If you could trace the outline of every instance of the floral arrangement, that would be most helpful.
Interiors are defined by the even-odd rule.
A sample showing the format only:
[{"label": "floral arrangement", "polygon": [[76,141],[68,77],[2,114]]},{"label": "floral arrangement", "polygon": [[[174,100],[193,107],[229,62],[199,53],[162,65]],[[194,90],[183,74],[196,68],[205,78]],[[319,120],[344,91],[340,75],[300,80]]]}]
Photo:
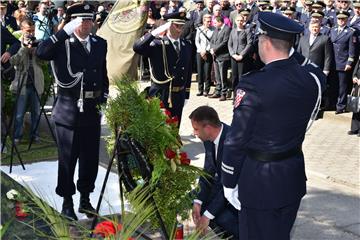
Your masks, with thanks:
[{"label": "floral arrangement", "polygon": [[[203,172],[198,168],[190,165],[190,160],[185,152],[181,150],[182,145],[179,141],[178,119],[171,116],[170,112],[164,109],[161,101],[157,98],[147,98],[146,93],[140,93],[136,82],[125,75],[120,78],[115,79],[116,87],[118,91],[117,97],[109,100],[107,108],[105,112],[109,126],[113,128],[117,127],[121,134],[125,134],[140,143],[144,150],[144,154],[148,160],[152,167],[151,178],[148,184],[150,188],[157,207],[168,231],[172,230],[178,218],[185,219],[189,218],[189,211],[192,207],[193,196],[191,193],[196,180]],[[112,151],[115,141],[115,130],[108,142],[108,149]],[[133,170],[134,178],[142,178],[138,175],[138,171]],[[159,226],[157,219],[153,217],[152,222],[155,226]],[[133,206],[135,212],[142,210]]]},{"label": "floral arrangement", "polygon": [[6,194],[7,198],[10,200],[14,201],[15,216],[20,220],[22,220],[28,216],[29,215],[28,210],[25,204],[26,198],[22,197],[22,196],[17,190],[13,189],[10,189]]}]

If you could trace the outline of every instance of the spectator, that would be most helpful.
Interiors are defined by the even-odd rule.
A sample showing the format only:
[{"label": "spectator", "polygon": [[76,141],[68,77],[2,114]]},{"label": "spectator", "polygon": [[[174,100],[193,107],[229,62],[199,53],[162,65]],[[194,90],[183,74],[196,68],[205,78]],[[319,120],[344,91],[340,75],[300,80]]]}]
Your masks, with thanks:
[{"label": "spectator", "polygon": [[34,38],[35,27],[33,21],[26,19],[20,23],[21,33],[22,33],[21,40],[22,46],[18,52],[18,53],[11,57],[10,62],[16,69],[15,79],[13,81],[10,88],[13,93],[18,93],[18,98],[14,125],[15,131],[14,140],[15,138],[15,143],[19,143],[23,135],[23,122],[25,111],[26,113],[27,102],[30,102],[31,116],[31,122],[30,139],[34,140],[35,142],[39,140],[39,137],[37,129],[37,125],[40,115],[40,97],[44,90],[44,77],[39,59],[35,55],[36,48]]},{"label": "spectator", "polygon": [[[352,118],[351,124],[351,128],[348,132],[349,135],[358,135],[356,136],[360,137],[360,112],[356,113],[353,113]],[[355,93],[356,92],[360,91],[360,56],[357,61],[357,63],[354,69],[353,76],[353,85],[355,89]]]},{"label": "spectator", "polygon": [[210,50],[215,62],[216,88],[214,93],[209,98],[220,98],[219,101],[225,101],[228,93],[228,89],[230,85],[227,78],[227,71],[229,67],[230,57],[228,49],[228,43],[230,32],[231,31],[229,27],[225,25],[222,16],[215,17],[215,26],[216,28],[211,39]]},{"label": "spectator", "polygon": [[220,17],[223,19],[224,24],[230,28],[232,27],[232,24],[229,18],[223,15],[222,12],[221,6],[218,4],[216,4],[213,8],[212,24],[210,25],[215,26],[215,18]]},{"label": "spectator", "polygon": [[199,22],[195,23],[195,27],[196,26],[202,25],[203,15],[208,14],[213,15],[213,8],[216,3],[216,1],[214,0],[206,0],[206,8],[204,8],[202,12],[200,14],[199,19],[198,17]]},{"label": "spectator", "polygon": [[235,10],[233,10],[230,14],[229,18],[232,24],[233,28],[234,28],[238,27],[236,26],[236,22],[235,20],[236,18],[240,13],[244,6],[243,2],[241,1],[243,0],[236,0],[234,4],[235,4]]},{"label": "spectator", "polygon": [[211,14],[207,14],[203,16],[203,25],[197,28],[195,41],[197,52],[196,58],[197,60],[197,68],[198,76],[197,74],[198,87],[198,91],[197,96],[202,96],[200,95],[208,96],[210,90],[211,74],[211,70],[213,61],[212,56],[210,53],[210,41],[212,37],[215,28],[210,26],[211,20]]},{"label": "spectator", "polygon": [[230,5],[229,0],[220,0],[220,3],[222,15],[227,17],[228,18],[230,17],[230,13],[234,10]]},{"label": "spectator", "polygon": [[236,18],[236,23],[237,27],[232,29],[229,39],[228,45],[229,53],[231,57],[232,81],[232,85],[230,89],[230,93],[228,96],[235,90],[237,85],[241,78],[242,74],[247,72],[249,67],[250,61],[250,55],[252,48],[252,36],[251,29],[245,29],[246,21],[246,17],[240,14]]},{"label": "spectator", "polygon": [[199,27],[199,23],[202,22],[199,20],[200,14],[201,16],[201,11],[203,11],[204,7],[204,1],[202,0],[195,0],[196,8],[194,10],[190,11],[190,21],[192,21],[194,23],[195,27]]},{"label": "spectator", "polygon": [[12,32],[18,30],[18,25],[17,27],[16,19],[12,16],[8,14],[7,13],[7,3],[2,1],[0,3],[0,21],[2,26],[9,28],[10,31]]},{"label": "spectator", "polygon": [[45,40],[51,36],[52,34],[56,32],[58,22],[56,21],[55,17],[50,14],[49,9],[49,3],[44,1],[39,3],[39,11],[35,16],[35,35],[36,39],[41,40]]}]

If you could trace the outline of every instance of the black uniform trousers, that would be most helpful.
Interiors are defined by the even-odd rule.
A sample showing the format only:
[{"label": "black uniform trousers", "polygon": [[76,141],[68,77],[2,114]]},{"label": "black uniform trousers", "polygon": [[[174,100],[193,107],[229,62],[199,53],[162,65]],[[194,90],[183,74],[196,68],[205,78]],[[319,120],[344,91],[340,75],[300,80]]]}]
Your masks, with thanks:
[{"label": "black uniform trousers", "polygon": [[267,209],[263,210],[255,209],[248,208],[242,205],[239,214],[239,239],[244,240],[266,240],[270,239],[283,240],[289,240],[292,227],[295,221],[300,204],[300,201],[295,203],[281,208],[275,209]]},{"label": "black uniform trousers", "polygon": [[71,127],[56,123],[55,125],[56,137],[58,148],[59,161],[58,162],[58,181],[56,189],[56,193],[61,196],[70,196],[76,193],[75,185],[73,178],[77,159],[79,159],[79,171],[77,184],[77,188],[80,193],[88,193],[93,192],[98,171],[99,159],[99,152],[100,134],[101,126],[99,120],[99,124],[88,126],[79,126]]},{"label": "black uniform trousers", "polygon": [[347,95],[349,92],[351,84],[351,71],[336,71],[336,75],[338,80],[338,88],[339,86],[338,92],[338,96],[337,100],[336,109],[337,111],[341,111],[345,109],[346,107],[347,99]]},{"label": "black uniform trousers", "polygon": [[198,92],[201,93],[206,92],[204,93],[209,93],[210,89],[211,81],[211,70],[213,62],[211,54],[207,54],[207,58],[205,61],[198,52],[196,56],[197,64],[197,70],[198,76],[197,74],[198,88]]}]

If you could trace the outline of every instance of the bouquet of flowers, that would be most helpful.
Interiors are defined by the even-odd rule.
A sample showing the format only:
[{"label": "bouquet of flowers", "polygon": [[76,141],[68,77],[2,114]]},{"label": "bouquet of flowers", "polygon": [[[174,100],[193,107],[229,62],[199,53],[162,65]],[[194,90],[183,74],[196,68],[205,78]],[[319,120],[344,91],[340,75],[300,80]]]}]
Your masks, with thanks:
[{"label": "bouquet of flowers", "polygon": [[[109,125],[113,127],[116,126],[121,129],[121,134],[125,134],[138,142],[142,146],[144,155],[152,167],[151,177],[147,184],[149,185],[153,196],[162,218],[167,228],[168,232],[172,231],[178,217],[186,220],[189,216],[189,211],[192,207],[193,196],[191,192],[197,178],[203,174],[202,170],[196,167],[190,165],[190,160],[185,152],[181,150],[182,146],[179,141],[178,119],[171,116],[169,112],[163,108],[163,105],[158,98],[147,98],[145,93],[140,93],[136,81],[125,76],[115,80],[118,93],[117,97],[109,100],[107,108],[105,112]],[[108,143],[109,150],[113,149],[115,141],[115,130],[112,136]],[[134,177],[142,178],[137,171],[133,171]],[[136,206],[132,206],[135,212],[142,210],[136,208]],[[157,220],[153,219],[154,226],[158,226]],[[138,181],[140,189],[143,181]]]},{"label": "bouquet of flowers", "polygon": [[6,195],[8,199],[13,201],[14,203],[15,215],[20,221],[29,215],[28,210],[25,204],[26,198],[21,195],[17,190],[13,189],[10,189],[6,194]]}]

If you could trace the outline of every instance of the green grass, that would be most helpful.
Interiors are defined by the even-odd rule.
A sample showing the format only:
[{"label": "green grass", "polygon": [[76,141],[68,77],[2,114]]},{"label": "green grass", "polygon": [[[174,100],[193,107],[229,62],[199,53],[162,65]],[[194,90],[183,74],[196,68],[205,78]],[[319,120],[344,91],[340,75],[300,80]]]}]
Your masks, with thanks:
[{"label": "green grass", "polygon": [[[16,145],[19,152],[22,160],[24,164],[28,163],[57,159],[58,154],[57,153],[57,148],[51,136],[52,135],[46,135],[46,133],[41,133],[41,137],[39,142],[33,142],[30,150],[28,150],[29,143],[29,139],[23,139],[20,144]],[[6,165],[10,164],[11,154],[11,148],[12,144],[10,139],[8,136],[6,146],[7,152],[1,154],[1,165]],[[14,148],[13,164],[20,164],[18,157]]]}]

